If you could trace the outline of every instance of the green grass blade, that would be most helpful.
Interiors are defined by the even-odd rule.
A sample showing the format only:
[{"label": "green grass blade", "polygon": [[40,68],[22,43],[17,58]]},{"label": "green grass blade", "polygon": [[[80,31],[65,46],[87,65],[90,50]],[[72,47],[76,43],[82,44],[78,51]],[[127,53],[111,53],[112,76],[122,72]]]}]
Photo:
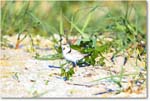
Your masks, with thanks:
[{"label": "green grass blade", "polygon": [[82,29],[82,31],[83,33],[88,24],[91,18],[92,12],[90,12],[88,16]]},{"label": "green grass blade", "polygon": [[[120,75],[112,75],[110,76],[101,78],[96,80],[90,81],[91,82],[95,82],[100,81],[106,79],[118,77],[120,77]],[[124,76],[137,75],[137,73],[134,73],[130,74],[123,74],[122,77]]]},{"label": "green grass blade", "polygon": [[76,26],[76,24],[71,21],[65,16],[64,17],[71,25],[72,23],[72,25],[82,36],[86,36],[84,34],[84,32],[82,32],[82,30]]},{"label": "green grass blade", "polygon": [[82,29],[82,31],[83,33],[85,29],[89,23],[90,20],[93,13],[98,6],[96,6],[92,8],[88,14],[88,16],[86,20]]},{"label": "green grass blade", "polygon": [[62,9],[60,12],[60,34],[63,35],[64,35],[63,24],[62,13]]}]

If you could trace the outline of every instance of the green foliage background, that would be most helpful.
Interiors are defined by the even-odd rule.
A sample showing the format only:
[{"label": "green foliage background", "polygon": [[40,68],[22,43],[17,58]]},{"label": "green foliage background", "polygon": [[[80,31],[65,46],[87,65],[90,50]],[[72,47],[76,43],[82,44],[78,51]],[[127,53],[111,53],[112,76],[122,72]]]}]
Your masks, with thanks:
[{"label": "green foliage background", "polygon": [[[116,22],[116,20],[115,19],[126,14],[128,8],[128,10],[129,14],[127,15],[130,22],[136,24],[138,28],[141,32],[145,34],[146,32],[146,1],[128,1],[130,2],[122,1],[91,1],[47,1],[17,1],[11,0],[13,1],[1,1],[1,22],[0,26],[1,30],[1,34],[8,34],[10,35],[15,34],[21,32],[25,30],[28,31],[33,34],[48,35],[54,34],[55,33],[59,33],[59,22],[61,17],[60,12],[61,9],[63,14],[64,15],[69,19],[71,20],[72,16],[74,21],[79,28],[83,26],[90,9],[96,6],[97,6],[96,10],[92,13],[91,19],[86,29],[85,30],[86,33],[92,33],[99,32],[97,33],[103,32],[112,31],[112,23]],[[64,30],[69,33],[70,27],[70,23],[63,18],[64,23]],[[119,26],[117,26],[117,30],[115,31],[121,31],[124,29]],[[77,34],[77,32],[73,27],[71,34]],[[109,28],[110,30],[106,29]]]}]

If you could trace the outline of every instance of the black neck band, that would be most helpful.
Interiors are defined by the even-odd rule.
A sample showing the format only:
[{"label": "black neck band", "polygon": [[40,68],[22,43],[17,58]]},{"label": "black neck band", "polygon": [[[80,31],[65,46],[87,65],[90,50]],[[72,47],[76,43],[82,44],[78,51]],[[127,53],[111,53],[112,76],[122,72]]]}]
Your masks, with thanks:
[{"label": "black neck band", "polygon": [[71,47],[70,50],[66,53],[71,53]]}]

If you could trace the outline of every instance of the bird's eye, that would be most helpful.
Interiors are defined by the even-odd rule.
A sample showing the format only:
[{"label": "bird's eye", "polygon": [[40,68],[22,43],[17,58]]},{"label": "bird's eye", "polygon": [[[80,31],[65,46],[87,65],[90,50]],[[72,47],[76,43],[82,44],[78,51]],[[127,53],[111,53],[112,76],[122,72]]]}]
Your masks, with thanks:
[{"label": "bird's eye", "polygon": [[65,50],[65,47],[61,48],[64,50]]}]

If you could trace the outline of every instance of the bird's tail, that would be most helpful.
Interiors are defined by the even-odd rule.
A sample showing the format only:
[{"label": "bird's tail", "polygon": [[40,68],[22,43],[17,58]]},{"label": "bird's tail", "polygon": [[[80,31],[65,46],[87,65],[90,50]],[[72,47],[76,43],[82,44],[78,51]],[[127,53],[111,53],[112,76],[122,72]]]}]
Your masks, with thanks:
[{"label": "bird's tail", "polygon": [[90,54],[84,54],[84,58],[85,57],[91,56],[91,52]]}]

